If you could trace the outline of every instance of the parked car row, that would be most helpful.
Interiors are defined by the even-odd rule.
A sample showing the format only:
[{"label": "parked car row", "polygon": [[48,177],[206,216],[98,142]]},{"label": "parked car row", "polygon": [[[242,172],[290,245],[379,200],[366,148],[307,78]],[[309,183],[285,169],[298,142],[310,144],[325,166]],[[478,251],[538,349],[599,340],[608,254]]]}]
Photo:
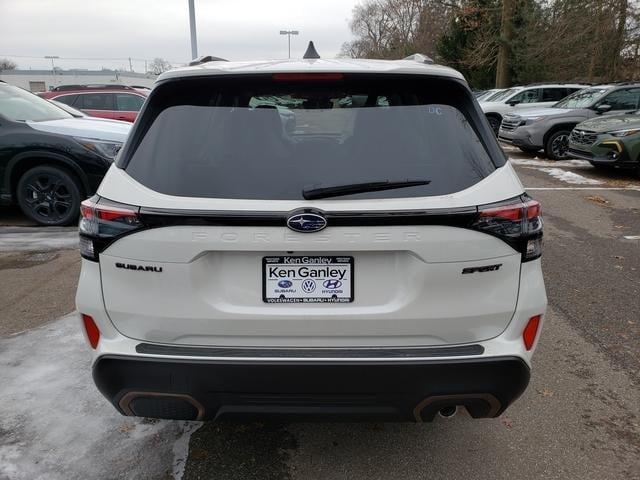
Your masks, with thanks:
[{"label": "parked car row", "polygon": [[[527,153],[543,152],[550,160],[561,160],[569,158],[579,158],[587,160],[597,167],[634,169],[640,176],[640,83],[624,82],[599,85],[557,84],[531,85],[481,93],[476,97],[491,126],[502,143],[512,145]],[[552,102],[551,98],[563,96],[569,94],[558,101]]]},{"label": "parked car row", "polygon": [[502,121],[505,115],[529,108],[538,107],[549,107],[571,94],[587,87],[587,84],[566,84],[559,83],[555,84],[535,84],[527,86],[519,86],[501,90],[488,97],[479,100],[480,105],[488,120],[492,128],[497,135]]},{"label": "parked car row", "polygon": [[77,220],[81,201],[94,193],[126,138],[132,123],[87,116],[81,112],[65,109],[30,92],[0,81],[0,205],[18,204],[27,217],[43,225],[68,225]]},{"label": "parked car row", "polygon": [[148,89],[131,87],[123,85],[64,85],[56,87],[50,91],[37,94],[49,100],[55,100],[80,110],[91,116],[103,118],[134,122],[148,94]]}]

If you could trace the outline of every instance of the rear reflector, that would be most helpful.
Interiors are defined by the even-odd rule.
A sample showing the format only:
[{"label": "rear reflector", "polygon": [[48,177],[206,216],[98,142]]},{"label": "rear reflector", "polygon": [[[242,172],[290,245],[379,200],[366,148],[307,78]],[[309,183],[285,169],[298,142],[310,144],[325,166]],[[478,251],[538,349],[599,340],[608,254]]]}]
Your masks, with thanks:
[{"label": "rear reflector", "polygon": [[523,332],[523,340],[526,350],[529,351],[532,349],[536,339],[541,319],[541,315],[537,315],[530,318]]},{"label": "rear reflector", "polygon": [[100,336],[100,332],[95,322],[91,316],[85,314],[81,314],[87,337],[92,348],[96,349],[99,342]]}]

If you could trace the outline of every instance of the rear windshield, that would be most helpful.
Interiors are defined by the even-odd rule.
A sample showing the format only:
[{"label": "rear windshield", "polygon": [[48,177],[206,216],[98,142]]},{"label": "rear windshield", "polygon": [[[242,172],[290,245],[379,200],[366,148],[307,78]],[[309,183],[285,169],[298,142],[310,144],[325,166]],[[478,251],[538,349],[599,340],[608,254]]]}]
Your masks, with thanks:
[{"label": "rear windshield", "polygon": [[448,194],[472,186],[496,169],[488,152],[490,139],[478,125],[481,120],[473,105],[471,93],[459,83],[449,80],[423,80],[412,77],[377,77],[330,75],[320,77],[277,75],[179,80],[159,85],[152,93],[141,120],[118,164],[140,183],[158,192],[177,196],[246,199],[303,199],[302,192],[311,189],[374,182],[419,182],[423,184],[390,190],[342,195],[338,199],[410,197]]}]

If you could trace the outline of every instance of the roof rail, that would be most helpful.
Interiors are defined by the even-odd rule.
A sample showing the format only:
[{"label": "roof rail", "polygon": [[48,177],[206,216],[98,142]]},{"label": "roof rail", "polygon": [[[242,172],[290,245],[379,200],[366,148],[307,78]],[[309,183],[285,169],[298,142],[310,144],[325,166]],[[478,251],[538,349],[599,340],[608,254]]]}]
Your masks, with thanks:
[{"label": "roof rail", "polygon": [[402,59],[403,60],[413,61],[426,64],[434,64],[434,60],[431,58],[425,55],[418,53],[413,54]]},{"label": "roof rail", "polygon": [[190,66],[194,66],[210,62],[217,61],[222,61],[226,62],[229,60],[222,58],[209,55],[204,55],[206,56],[201,56],[194,59],[187,64]]},{"label": "roof rail", "polygon": [[61,85],[53,87],[50,91],[61,91],[91,89],[103,89],[126,90],[132,90],[133,88],[126,85],[118,84],[71,84],[67,85]]}]

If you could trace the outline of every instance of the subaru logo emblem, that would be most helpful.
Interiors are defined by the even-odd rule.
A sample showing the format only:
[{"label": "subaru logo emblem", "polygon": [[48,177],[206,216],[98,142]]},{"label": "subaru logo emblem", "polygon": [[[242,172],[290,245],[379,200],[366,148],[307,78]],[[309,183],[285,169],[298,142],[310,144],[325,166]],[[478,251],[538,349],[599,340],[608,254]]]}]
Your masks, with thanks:
[{"label": "subaru logo emblem", "polygon": [[283,289],[289,288],[291,287],[293,283],[289,280],[281,280],[278,282],[278,286],[281,288],[285,288]]},{"label": "subaru logo emblem", "polygon": [[325,217],[318,213],[294,213],[287,218],[287,225],[290,229],[298,232],[307,233],[317,232],[324,229],[327,225],[327,221]]}]

